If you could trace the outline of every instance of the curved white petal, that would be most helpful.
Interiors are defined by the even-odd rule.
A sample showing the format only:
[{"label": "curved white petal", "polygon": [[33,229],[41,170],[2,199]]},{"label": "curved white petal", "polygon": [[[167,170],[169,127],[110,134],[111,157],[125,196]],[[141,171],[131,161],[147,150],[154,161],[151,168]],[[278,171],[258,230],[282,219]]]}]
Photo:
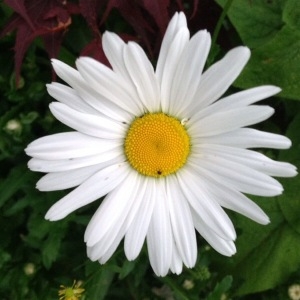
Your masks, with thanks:
[{"label": "curved white petal", "polygon": [[81,98],[76,90],[65,85],[55,82],[50,83],[52,84],[47,84],[47,90],[50,95],[54,98],[60,102],[65,104],[74,109],[81,112],[91,114],[98,114],[99,112],[89,105]]},{"label": "curved white petal", "polygon": [[227,256],[231,256],[236,253],[236,248],[234,242],[231,240],[227,240],[223,239],[219,236],[205,224],[201,218],[200,219],[198,215],[192,208],[192,213],[194,225],[196,229],[205,240],[218,252],[223,255]]},{"label": "curved white petal", "polygon": [[221,99],[210,105],[201,110],[187,113],[187,114],[192,116],[190,123],[191,124],[206,117],[220,112],[227,111],[232,109],[245,107],[249,105],[267,98],[279,93],[281,89],[275,86],[262,86],[253,88],[233,94]]},{"label": "curved white petal", "polygon": [[141,115],[143,112],[141,109],[133,99],[134,95],[131,95],[129,90],[126,87],[126,82],[122,77],[117,75],[113,70],[93,59],[88,57],[81,57],[76,61],[76,65],[80,73],[89,85],[101,95],[117,105],[121,107],[135,116]]},{"label": "curved white petal", "polygon": [[[90,247],[98,243],[107,233],[112,227],[116,233],[121,225],[122,226],[127,228],[131,223],[133,218],[128,219],[130,212],[134,216],[138,208],[138,204],[134,205],[136,201],[138,191],[140,187],[141,177],[137,172],[130,170],[130,171],[125,180],[120,183],[119,186],[108,194],[95,214],[89,223],[85,233],[85,243]],[[132,209],[135,213],[133,214]]]},{"label": "curved white petal", "polygon": [[79,168],[90,166],[101,163],[106,164],[110,164],[111,161],[114,161],[116,163],[125,161],[123,154],[123,147],[112,149],[106,152],[90,156],[84,157],[64,159],[54,160],[45,160],[36,158],[32,158],[28,163],[28,166],[30,170],[34,171],[47,173],[48,172],[58,172],[72,170]]},{"label": "curved white petal", "polygon": [[179,254],[176,246],[174,242],[172,250],[172,257],[170,269],[172,273],[174,273],[178,275],[182,272],[183,265],[182,260]]},{"label": "curved white petal", "polygon": [[78,71],[64,63],[56,59],[52,59],[52,64],[55,71],[58,76],[71,86],[86,103],[98,111],[100,115],[105,115],[119,121],[124,121],[132,119],[134,114],[131,113],[122,107],[122,101],[115,103],[105,97],[96,90],[85,81]]},{"label": "curved white petal", "polygon": [[215,101],[220,98],[241,72],[250,57],[250,50],[246,47],[236,47],[228,52],[224,57],[224,58],[213,65],[207,70],[203,74],[199,85],[194,97],[190,111],[196,111],[207,106]]},{"label": "curved white petal", "polygon": [[156,181],[156,197],[152,217],[151,219],[147,236],[147,240],[148,252],[151,265],[153,269],[157,276],[165,276],[168,272],[170,268],[172,257],[173,238],[168,207],[167,203],[166,194],[164,183],[162,180]]},{"label": "curved white petal", "polygon": [[248,193],[253,195],[266,196],[274,196],[278,195],[282,193],[283,189],[281,185],[278,181],[271,177],[248,167],[244,165],[234,162],[227,161],[226,159],[221,158],[214,155],[209,155],[204,154],[199,158],[195,159],[197,160],[190,159],[190,163],[194,162],[193,167],[197,169],[200,172],[199,170],[204,169],[210,173],[217,181],[222,183],[227,184],[231,187],[236,189],[244,193]]},{"label": "curved white petal", "polygon": [[185,116],[185,108],[189,106],[192,101],[199,84],[204,66],[208,55],[211,43],[210,35],[205,29],[196,33],[187,44],[180,56],[180,59],[177,63],[175,72],[173,76],[170,105],[170,113],[180,118]]},{"label": "curved white petal", "polygon": [[176,177],[171,175],[166,178],[167,195],[168,203],[170,214],[171,225],[175,243],[181,258],[183,262],[186,266],[190,268],[194,266],[196,262],[197,256],[197,250],[196,237],[191,214],[189,206],[187,201],[182,193],[180,188],[178,188],[179,184]]},{"label": "curved white petal", "polygon": [[198,138],[193,138],[193,144],[214,144],[225,145],[233,147],[246,148],[265,148],[284,149],[288,149],[291,145],[291,141],[286,137],[281,135],[265,132],[250,128],[240,128],[233,131],[217,135]]},{"label": "curved white petal", "polygon": [[159,88],[157,80],[155,76],[153,67],[142,48],[137,44],[133,42],[129,42],[127,47],[124,48],[124,59],[127,70],[131,79],[134,84],[138,94],[140,100],[143,104],[145,108],[145,112],[158,112],[160,108],[160,95]]},{"label": "curved white petal", "polygon": [[[94,165],[77,169],[60,172],[49,173],[42,177],[36,184],[36,188],[41,191],[49,191],[62,190],[75,187],[83,183],[87,179],[95,173],[100,170],[110,165],[107,164],[97,164]],[[113,162],[110,163],[113,164]]]},{"label": "curved white petal", "polygon": [[60,121],[66,125],[78,131],[88,135],[106,139],[119,139],[124,138],[127,129],[125,125],[120,122],[114,121],[105,117],[98,116],[79,112],[71,108],[64,104],[56,102],[57,103],[51,103],[49,107],[53,115]]},{"label": "curved white petal", "polygon": [[183,50],[188,42],[190,35],[189,30],[184,27],[179,30],[171,44],[168,51],[164,64],[163,69],[159,69],[160,73],[156,69],[156,77],[158,78],[160,85],[161,108],[163,112],[169,112],[170,108],[171,100],[172,102],[171,95],[174,75],[181,56]]},{"label": "curved white petal", "polygon": [[82,184],[67,195],[54,204],[48,211],[45,217],[47,219],[53,221],[61,219],[65,217],[69,214],[77,209],[86,205],[92,202],[105,195],[117,187],[127,176],[130,170],[128,165],[126,162],[113,165],[101,170],[92,176]]},{"label": "curved white petal", "polygon": [[102,153],[113,149],[122,145],[122,140],[113,140],[101,139],[86,135],[79,132],[66,132],[46,136],[38,139],[29,144],[25,150],[26,154],[33,157],[44,160],[50,160],[71,159],[89,156]]},{"label": "curved white petal", "polygon": [[195,153],[195,157],[200,156],[200,158],[202,154],[210,154],[218,156],[230,161],[239,163],[254,169],[255,170],[271,176],[288,177],[292,177],[297,174],[296,167],[288,163],[275,161],[260,153],[251,150],[232,147],[221,145],[217,145],[201,144],[193,147],[193,153]]},{"label": "curved white petal", "polygon": [[210,136],[220,134],[240,128],[246,126],[258,123],[270,117],[274,113],[274,109],[268,106],[254,106],[231,109],[227,111],[222,111],[211,115],[193,124],[189,125],[188,131],[191,136],[196,138]]},{"label": "curved white petal", "polygon": [[183,193],[186,197],[190,205],[195,211],[199,216],[204,223],[212,230],[218,235],[224,239],[233,240],[237,237],[232,223],[227,215],[221,207],[215,200],[213,196],[209,192],[201,178],[191,167],[186,166],[186,167],[180,170],[177,174],[178,181]]},{"label": "curved white petal", "polygon": [[126,256],[128,260],[133,260],[137,257],[141,250],[148,230],[153,211],[155,201],[156,197],[156,183],[154,179],[148,178],[146,177],[144,180],[144,187],[139,193],[139,200],[140,202],[138,210],[134,219],[128,229],[125,236],[124,244],[124,248]]},{"label": "curved white petal", "polygon": [[166,61],[169,54],[169,52],[172,43],[175,38],[176,34],[183,28],[187,28],[187,22],[184,13],[180,12],[181,13],[175,13],[171,20],[170,21],[164,36],[160,50],[156,68],[156,73],[160,82],[162,81],[162,77],[164,72],[165,66]]}]

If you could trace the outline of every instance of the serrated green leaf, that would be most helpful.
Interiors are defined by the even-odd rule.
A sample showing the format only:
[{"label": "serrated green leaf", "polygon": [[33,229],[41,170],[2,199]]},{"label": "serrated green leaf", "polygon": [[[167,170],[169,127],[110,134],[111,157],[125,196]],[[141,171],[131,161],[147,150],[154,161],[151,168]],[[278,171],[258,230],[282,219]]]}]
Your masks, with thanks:
[{"label": "serrated green leaf", "polygon": [[[282,17],[282,10],[285,4],[286,0],[276,0],[272,1],[264,0],[244,0],[242,1],[233,1],[233,2],[228,12],[228,17],[238,32],[244,44],[252,48],[260,46],[271,40],[276,34],[283,24]],[[216,0],[217,3],[223,7],[226,3],[227,0]]]},{"label": "serrated green leaf", "polygon": [[244,70],[237,80],[234,85],[243,89],[265,84],[272,84],[281,87],[282,89],[280,96],[292,99],[300,100],[300,73],[299,69],[300,63],[300,32],[293,30],[287,26],[284,26],[269,43],[266,44],[253,50],[251,58]]}]

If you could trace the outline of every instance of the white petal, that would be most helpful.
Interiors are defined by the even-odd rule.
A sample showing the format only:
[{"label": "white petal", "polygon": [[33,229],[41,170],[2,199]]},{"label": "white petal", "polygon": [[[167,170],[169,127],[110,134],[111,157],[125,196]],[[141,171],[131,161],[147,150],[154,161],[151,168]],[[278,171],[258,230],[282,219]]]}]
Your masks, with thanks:
[{"label": "white petal", "polygon": [[194,225],[197,230],[204,239],[217,251],[221,254],[227,256],[231,256],[236,253],[235,243],[231,240],[227,240],[223,239],[217,235],[208,227],[206,225],[203,221],[193,209],[192,213]]},{"label": "white petal", "polygon": [[177,173],[178,180],[181,188],[186,197],[190,204],[197,213],[203,222],[212,230],[218,235],[224,239],[230,240],[234,240],[236,237],[235,231],[232,223],[226,214],[221,207],[215,200],[213,196],[209,192],[206,187],[200,176],[193,170],[187,166]]},{"label": "white petal", "polygon": [[189,115],[192,115],[190,124],[191,123],[213,114],[231,109],[244,107],[259,101],[265,99],[278,93],[282,90],[275,86],[260,86],[262,87],[257,87],[236,93],[221,99],[218,101],[204,108],[199,111],[194,112],[190,112]]},{"label": "white petal", "polygon": [[138,107],[136,102],[132,100],[134,96],[133,94],[132,96],[126,87],[126,82],[112,70],[104,65],[95,60],[91,58],[85,57],[81,57],[76,61],[76,65],[80,73],[93,89],[97,91],[99,94],[108,99],[113,103],[121,107],[125,110],[136,116],[142,114],[141,107]]},{"label": "white petal", "polygon": [[[230,162],[214,155],[203,154],[200,159],[196,159],[193,166],[200,172],[203,177],[204,173],[200,170],[204,169],[210,173],[212,177],[223,184],[227,184],[231,187],[236,189],[244,193],[248,193],[253,195],[266,196],[273,196],[278,195],[282,193],[283,189],[281,185],[278,181],[271,177],[255,170],[240,164],[234,162]],[[194,159],[190,159],[191,165]]]},{"label": "white petal", "polygon": [[231,109],[227,111],[222,111],[211,115],[190,125],[188,129],[189,134],[194,137],[203,137],[220,134],[226,132],[234,130],[238,128],[258,123],[270,117],[274,113],[274,109],[268,106],[254,106]]},{"label": "white petal", "polygon": [[79,112],[71,108],[64,104],[56,102],[58,103],[51,103],[49,107],[53,115],[60,121],[66,125],[80,132],[84,133],[88,135],[106,139],[113,139],[124,138],[126,130],[127,129],[124,124],[112,120],[105,117],[98,116]]},{"label": "white petal", "polygon": [[43,137],[36,140],[29,144],[25,150],[26,154],[33,157],[46,160],[50,160],[71,159],[93,155],[102,153],[113,149],[117,147],[122,145],[122,141],[101,139],[93,137],[77,132],[67,132],[63,133],[59,133]]},{"label": "white petal", "polygon": [[153,210],[156,197],[156,193],[155,186],[156,182],[150,178],[145,178],[144,183],[145,188],[141,190],[139,197],[141,202],[135,217],[126,234],[124,242],[124,248],[126,256],[128,260],[133,260],[137,257],[140,252],[144,242],[149,226],[152,215]]},{"label": "white petal", "polygon": [[[128,219],[131,210],[137,211],[139,205],[133,206],[137,196],[141,179],[141,176],[135,171],[130,170],[130,171],[125,180],[116,188],[112,192],[108,194],[95,214],[89,223],[85,233],[85,241],[89,247],[93,246],[99,242],[107,233],[112,227],[116,229],[112,231],[118,231],[120,226],[126,227],[130,226],[133,218]],[[133,216],[136,214],[134,212]]]},{"label": "white petal", "polygon": [[42,172],[58,172],[71,170],[84,167],[102,163],[107,164],[110,164],[113,160],[115,163],[122,162],[125,160],[124,156],[122,155],[123,151],[123,147],[112,149],[109,151],[94,155],[85,157],[64,159],[54,160],[45,160],[33,158],[28,162],[28,168],[33,171]]},{"label": "white petal", "polygon": [[161,107],[163,112],[169,112],[172,99],[171,98],[171,94],[173,82],[174,75],[179,62],[181,57],[182,52],[188,42],[190,36],[189,31],[187,28],[184,27],[179,30],[171,44],[169,48],[167,56],[165,60],[164,66],[159,75],[156,70],[156,76],[159,80],[161,93]]},{"label": "white petal", "polygon": [[175,13],[171,20],[170,21],[164,36],[161,47],[157,64],[156,71],[158,77],[160,83],[164,72],[165,66],[166,61],[169,54],[169,51],[172,43],[175,38],[176,34],[183,28],[187,28],[187,22],[184,13],[180,12],[181,13]]},{"label": "white petal", "polygon": [[216,182],[216,181],[208,175],[204,180],[209,182],[211,188],[210,190],[216,197],[217,202],[223,207],[230,209],[244,215],[258,223],[263,224],[268,224],[270,221],[268,217],[258,205],[241,193],[227,186],[226,183],[224,184]]},{"label": "white petal", "polygon": [[143,107],[135,86],[130,77],[126,67],[123,54],[124,54],[124,50],[127,46],[124,42],[118,35],[111,32],[106,31],[102,37],[102,43],[104,52],[110,63],[113,69],[117,74],[121,76],[124,81],[126,81],[126,86],[130,94],[132,99],[138,107],[142,110]]},{"label": "white petal", "polygon": [[62,79],[77,91],[78,95],[89,105],[98,111],[100,115],[104,114],[114,119],[121,121],[125,121],[132,118],[133,114],[130,113],[122,108],[122,101],[117,102],[119,103],[114,103],[93,89],[94,88],[85,81],[77,70],[58,60],[52,58],[52,64],[54,69],[58,76]]},{"label": "white petal", "polygon": [[190,268],[194,266],[196,262],[197,256],[197,248],[195,231],[193,226],[192,217],[189,206],[187,201],[182,193],[180,188],[178,188],[179,184],[176,177],[171,175],[166,178],[167,186],[167,196],[170,213],[170,217],[172,229],[173,234],[175,243],[181,258],[186,266]]},{"label": "white petal", "polygon": [[170,268],[172,256],[173,238],[171,227],[169,214],[164,183],[161,179],[157,183],[157,190],[153,213],[148,232],[147,237],[148,254],[149,254],[150,263],[153,269],[157,276],[165,276]]},{"label": "white petal", "polygon": [[280,135],[261,131],[250,128],[241,128],[230,132],[208,137],[195,138],[193,142],[195,144],[207,143],[208,144],[215,144],[226,145],[234,147],[247,148],[263,148],[286,149],[291,147],[291,141],[287,137]]},{"label": "white petal", "polygon": [[179,254],[176,246],[174,242],[173,246],[172,259],[170,268],[171,272],[176,274],[179,275],[182,271],[183,266],[182,261],[182,260]]},{"label": "white petal", "polygon": [[244,165],[271,176],[287,177],[291,177],[297,175],[296,167],[288,163],[275,161],[260,153],[251,150],[225,146],[221,145],[212,145],[204,144],[197,146],[197,145],[193,147],[193,152],[197,156],[201,156],[203,153],[216,155],[230,161],[236,162]]},{"label": "white petal", "polygon": [[202,75],[200,83],[194,97],[193,104],[193,108],[195,111],[199,110],[199,107],[203,108],[207,106],[215,101],[220,98],[223,94],[234,81],[241,72],[245,65],[249,59],[250,55],[250,50],[246,47],[236,47],[227,53],[224,58],[213,65],[206,71]]},{"label": "white petal", "polygon": [[152,113],[154,112],[158,112],[160,108],[160,95],[158,83],[155,76],[153,67],[142,48],[137,44],[133,42],[130,42],[127,47],[124,48],[124,59],[126,67],[138,93],[140,99],[147,111]]},{"label": "white petal", "polygon": [[43,191],[49,191],[62,190],[75,187],[83,183],[87,179],[95,173],[100,170],[110,165],[106,164],[100,164],[86,167],[73,170],[69,170],[64,172],[59,172],[49,173],[44,176],[38,181],[36,186],[38,190]]},{"label": "white petal", "polygon": [[119,163],[121,164],[116,164],[103,169],[92,176],[82,184],[67,195],[54,204],[48,211],[45,217],[47,219],[53,221],[61,219],[65,217],[69,214],[77,209],[86,205],[92,202],[105,195],[111,191],[119,185],[125,178],[128,174],[129,170],[129,167],[127,163]]},{"label": "white petal", "polygon": [[190,104],[193,99],[195,93],[199,84],[201,76],[209,51],[211,43],[210,35],[205,29],[196,33],[187,44],[182,53],[176,67],[176,71],[174,75],[171,92],[170,113],[177,116],[182,116],[182,113],[185,109]]},{"label": "white petal", "polygon": [[60,102],[65,104],[70,107],[78,111],[85,113],[93,114],[97,114],[99,112],[89,105],[81,98],[76,90],[65,85],[55,82],[50,83],[52,84],[47,84],[47,90],[50,95],[54,98]]}]

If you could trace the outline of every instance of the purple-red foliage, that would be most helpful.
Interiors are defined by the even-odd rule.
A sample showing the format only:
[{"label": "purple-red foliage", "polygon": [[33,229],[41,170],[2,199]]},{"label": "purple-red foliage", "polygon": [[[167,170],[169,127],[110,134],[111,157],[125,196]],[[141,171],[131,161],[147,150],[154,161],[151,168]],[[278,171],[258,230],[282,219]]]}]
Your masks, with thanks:
[{"label": "purple-red foliage", "polygon": [[135,40],[142,44],[152,59],[157,56],[162,38],[170,19],[176,11],[184,10],[187,3],[189,8],[186,12],[189,19],[198,19],[200,14],[198,4],[199,0],[194,0],[184,1],[185,7],[182,0],[79,0],[75,1],[63,0],[3,0],[7,5],[12,8],[14,12],[1,32],[0,37],[12,31],[16,31],[16,37],[14,49],[15,53],[15,67],[17,82],[19,78],[22,62],[25,54],[32,41],[38,36],[42,38],[46,50],[50,58],[57,57],[66,32],[72,25],[72,20],[76,14],[80,14],[85,20],[93,36],[89,42],[81,51],[80,55],[88,55],[108,65],[108,63],[103,52],[101,42],[102,32],[113,11],[115,12],[114,17],[118,16],[126,22],[132,28],[132,32],[117,32],[126,41],[131,40]]}]

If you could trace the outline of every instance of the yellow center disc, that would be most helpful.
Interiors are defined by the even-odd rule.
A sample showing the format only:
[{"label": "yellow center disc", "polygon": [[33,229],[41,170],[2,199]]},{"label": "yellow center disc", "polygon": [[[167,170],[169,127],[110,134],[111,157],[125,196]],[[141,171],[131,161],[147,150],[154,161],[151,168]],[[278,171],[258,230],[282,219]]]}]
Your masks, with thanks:
[{"label": "yellow center disc", "polygon": [[190,138],[184,126],[176,118],[160,113],[156,113],[152,114],[146,114],[141,117],[135,119],[132,123],[127,133],[125,141],[125,153],[131,166],[141,174],[154,177],[166,176],[177,171],[179,169],[185,164],[190,151]]}]

